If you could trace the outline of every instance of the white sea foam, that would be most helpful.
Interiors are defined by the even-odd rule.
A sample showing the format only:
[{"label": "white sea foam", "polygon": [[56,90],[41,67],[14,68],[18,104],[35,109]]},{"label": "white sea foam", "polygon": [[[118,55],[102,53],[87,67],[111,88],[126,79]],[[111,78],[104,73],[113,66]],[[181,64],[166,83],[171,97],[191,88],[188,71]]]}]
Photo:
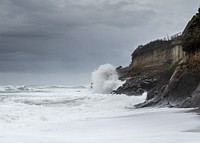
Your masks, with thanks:
[{"label": "white sea foam", "polygon": [[118,79],[118,75],[114,66],[110,64],[105,64],[103,65],[102,65],[96,70],[92,73],[92,84],[93,90],[95,93],[99,93],[106,94],[113,92],[112,91],[116,89],[123,84],[123,82],[119,80]]},{"label": "white sea foam", "polygon": [[[8,119],[10,123],[15,123],[16,121],[18,125],[22,124],[26,124],[26,122],[21,122],[25,119],[26,121],[30,120],[31,122],[33,121],[36,123],[42,120],[38,120],[38,117],[43,117],[49,121],[54,121],[63,119],[67,121],[68,120],[83,119],[91,117],[100,117],[116,115],[120,113],[125,113],[127,110],[127,108],[132,108],[134,104],[136,104],[145,101],[146,95],[138,97],[131,97],[123,95],[98,94],[91,93],[87,88],[80,87],[76,87],[54,86],[26,86],[26,88],[23,86],[1,86],[0,97],[0,122],[7,122]],[[3,117],[9,117],[6,119]],[[9,119],[13,118],[13,120]]]},{"label": "white sea foam", "polygon": [[134,105],[144,101],[146,97],[146,93],[141,96],[131,96],[104,94],[92,93],[86,88],[80,87],[50,86],[26,86],[26,88],[21,88],[22,86],[5,86],[0,88],[0,143],[103,143],[153,143],[174,143],[178,142],[185,143],[199,143],[199,137],[200,135],[198,126],[200,126],[198,116],[191,113],[184,113],[185,109],[146,109],[134,109]]}]

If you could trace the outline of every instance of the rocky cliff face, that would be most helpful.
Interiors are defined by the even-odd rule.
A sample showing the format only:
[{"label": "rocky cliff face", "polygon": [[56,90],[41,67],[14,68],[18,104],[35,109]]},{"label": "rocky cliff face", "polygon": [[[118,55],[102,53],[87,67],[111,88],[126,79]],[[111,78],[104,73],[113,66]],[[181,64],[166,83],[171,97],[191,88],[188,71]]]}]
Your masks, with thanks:
[{"label": "rocky cliff face", "polygon": [[121,93],[129,95],[139,95],[142,93],[147,91],[147,92],[151,93],[148,97],[149,99],[153,97],[154,96],[152,91],[161,88],[168,82],[172,74],[176,64],[183,58],[184,54],[183,50],[182,52],[182,47],[175,42],[175,40],[158,40],[151,42],[143,46],[139,46],[133,53],[132,56],[132,60],[131,64],[127,67],[123,68],[117,68],[118,72],[120,76],[120,79],[125,80],[126,80],[126,82],[122,87],[118,88],[119,89],[113,92],[120,94],[122,94]]},{"label": "rocky cliff face", "polygon": [[178,64],[169,80],[166,85],[163,86],[163,89],[158,89],[158,94],[149,100],[141,104],[137,105],[137,107],[157,106],[166,107],[164,106],[171,107],[185,107],[183,108],[190,107],[196,107],[200,106],[200,55],[200,51],[195,51],[195,53],[189,53],[188,51],[179,64]]},{"label": "rocky cliff face", "polygon": [[144,92],[148,92],[147,98],[145,102],[138,105],[136,107],[158,106],[179,107],[196,107],[200,106],[200,36],[200,8],[198,12],[191,20],[186,27],[181,37],[171,40],[167,41],[163,41],[159,40],[152,42],[144,46],[140,46],[136,49],[132,55],[132,62],[128,67],[124,68],[118,68],[118,72],[121,79],[126,80],[125,84],[116,90],[115,93],[122,93],[130,95],[138,95]]}]

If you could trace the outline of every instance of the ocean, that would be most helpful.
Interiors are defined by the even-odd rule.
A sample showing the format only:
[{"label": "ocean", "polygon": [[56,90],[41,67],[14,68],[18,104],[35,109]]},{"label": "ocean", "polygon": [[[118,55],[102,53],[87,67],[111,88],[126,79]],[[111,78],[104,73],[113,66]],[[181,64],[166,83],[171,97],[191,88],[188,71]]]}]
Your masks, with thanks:
[{"label": "ocean", "polygon": [[24,86],[0,86],[0,143],[134,143],[179,143],[199,143],[200,132],[199,134],[200,118],[195,113],[187,112],[189,109],[150,108],[136,109],[135,110],[134,105],[144,101],[146,97],[146,93],[140,96],[132,96],[95,93],[90,87],[78,86],[74,87],[62,86]]}]

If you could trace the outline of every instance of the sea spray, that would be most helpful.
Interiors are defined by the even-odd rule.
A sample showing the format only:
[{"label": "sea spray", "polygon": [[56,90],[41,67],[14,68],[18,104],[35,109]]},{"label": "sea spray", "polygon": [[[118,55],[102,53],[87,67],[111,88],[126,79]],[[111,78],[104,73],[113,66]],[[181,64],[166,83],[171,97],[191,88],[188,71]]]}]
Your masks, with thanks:
[{"label": "sea spray", "polygon": [[98,69],[93,72],[92,73],[92,87],[94,92],[97,93],[108,94],[112,92],[112,91],[116,89],[123,84],[123,82],[119,80],[118,79],[118,75],[114,66],[110,64],[103,64],[105,65],[101,65]]}]

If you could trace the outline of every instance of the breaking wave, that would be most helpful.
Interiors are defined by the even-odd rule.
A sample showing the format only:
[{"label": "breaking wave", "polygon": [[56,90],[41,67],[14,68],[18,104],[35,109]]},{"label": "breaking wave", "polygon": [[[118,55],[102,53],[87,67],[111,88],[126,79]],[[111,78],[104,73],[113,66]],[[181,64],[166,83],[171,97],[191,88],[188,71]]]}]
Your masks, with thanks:
[{"label": "breaking wave", "polygon": [[123,82],[119,80],[118,79],[118,75],[114,66],[110,64],[103,64],[105,65],[101,65],[98,69],[93,72],[92,73],[92,87],[94,92],[97,93],[108,94],[112,92],[112,91],[116,89],[123,84]]}]

